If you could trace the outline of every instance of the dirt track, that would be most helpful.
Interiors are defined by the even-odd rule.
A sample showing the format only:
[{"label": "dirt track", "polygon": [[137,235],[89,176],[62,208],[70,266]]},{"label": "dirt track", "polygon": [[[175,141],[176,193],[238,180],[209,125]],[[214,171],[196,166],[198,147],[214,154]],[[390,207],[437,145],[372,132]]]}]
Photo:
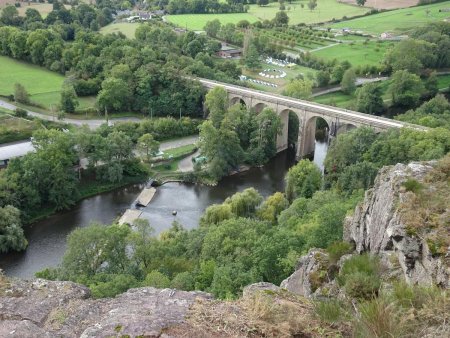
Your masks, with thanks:
[{"label": "dirt track", "polygon": [[[417,5],[418,1],[419,0],[367,0],[364,7],[368,7],[380,9],[389,9],[404,8],[413,6]],[[351,4],[356,4],[356,0],[339,0],[339,2]]]}]

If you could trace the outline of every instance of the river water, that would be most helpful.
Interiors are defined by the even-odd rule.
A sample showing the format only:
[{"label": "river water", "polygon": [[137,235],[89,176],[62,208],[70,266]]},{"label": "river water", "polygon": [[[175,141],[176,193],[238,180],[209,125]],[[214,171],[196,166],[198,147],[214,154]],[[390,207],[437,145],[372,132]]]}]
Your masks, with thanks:
[{"label": "river water", "polygon": [[[87,226],[92,222],[98,222],[104,224],[109,224],[133,204],[143,187],[139,185],[131,185],[114,191],[98,195],[84,200],[75,205],[71,210],[58,213],[48,218],[26,227],[25,232],[30,246],[23,252],[4,255],[0,256],[0,266],[7,275],[25,278],[33,277],[34,273],[48,267],[54,267],[59,264],[66,248],[66,237],[74,228]],[[169,228],[175,219],[187,229],[191,229],[197,226],[199,218],[208,206],[215,203],[220,203],[236,192],[252,187],[256,188],[265,198],[275,192],[284,190],[284,176],[287,171],[295,162],[293,151],[284,151],[272,159],[265,166],[227,177],[221,180],[217,186],[212,187],[179,183],[169,183],[157,188],[157,192],[153,200],[143,211],[142,217],[147,218],[157,233]],[[316,148],[314,161],[322,168],[327,149],[327,143],[316,142]],[[177,216],[172,215],[173,210],[177,210]]]}]

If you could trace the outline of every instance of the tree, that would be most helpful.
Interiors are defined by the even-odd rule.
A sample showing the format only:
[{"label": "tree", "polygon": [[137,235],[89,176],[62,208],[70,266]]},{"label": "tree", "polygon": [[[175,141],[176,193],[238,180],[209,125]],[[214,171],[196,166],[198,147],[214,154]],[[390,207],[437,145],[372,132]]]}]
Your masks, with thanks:
[{"label": "tree", "polygon": [[272,157],[276,154],[276,142],[278,134],[281,132],[282,123],[280,118],[275,111],[269,108],[264,108],[262,112],[256,117],[256,129],[252,132],[251,146],[250,153],[251,151],[252,162],[258,164],[262,164]]},{"label": "tree", "polygon": [[18,11],[16,7],[11,5],[8,5],[2,9],[0,17],[0,20],[4,25],[9,26],[9,25],[13,26],[18,24],[20,19]]},{"label": "tree", "polygon": [[265,6],[269,4],[269,0],[257,0],[257,4],[262,7],[263,6]]},{"label": "tree", "polygon": [[382,92],[381,88],[378,84],[374,83],[369,83],[364,85],[356,91],[356,109],[361,112],[368,114],[376,115],[381,113],[384,109],[384,105],[382,97]]},{"label": "tree", "polygon": [[62,86],[60,102],[61,111],[65,113],[74,113],[79,104],[78,98],[75,91],[73,86],[71,85],[66,85],[68,84]]},{"label": "tree", "polygon": [[142,135],[138,140],[138,149],[146,155],[147,161],[150,161],[150,158],[158,153],[159,149],[159,142],[155,140],[154,139],[152,135],[147,133],[147,134]]},{"label": "tree", "polygon": [[260,219],[268,221],[272,223],[275,223],[279,214],[284,210],[288,208],[289,204],[288,200],[285,197],[281,192],[277,192],[267,198],[261,206],[258,211],[258,215]]},{"label": "tree", "polygon": [[154,271],[149,272],[143,282],[143,286],[149,286],[157,288],[168,288],[170,285],[170,280],[167,276],[160,272],[156,270],[152,270]]},{"label": "tree", "polygon": [[424,86],[418,75],[412,74],[405,70],[400,70],[393,74],[391,83],[389,87],[389,91],[391,95],[393,104],[396,105],[408,107],[413,107],[417,105],[421,96],[424,91]]},{"label": "tree", "polygon": [[28,243],[24,235],[21,223],[20,216],[20,211],[16,208],[10,205],[6,205],[5,207],[0,207],[0,253],[6,253],[12,250],[17,251],[21,251],[26,248]]},{"label": "tree", "polygon": [[328,85],[330,81],[330,74],[329,72],[324,70],[321,70],[316,73],[316,78],[318,87],[324,87]]},{"label": "tree", "polygon": [[243,191],[236,193],[230,197],[225,200],[224,204],[229,204],[231,208],[232,213],[237,217],[250,217],[254,215],[258,206],[260,205],[263,200],[263,198],[256,189],[252,188],[248,188]]},{"label": "tree", "polygon": [[424,67],[427,66],[431,67],[435,65],[436,56],[434,53],[435,49],[432,44],[426,41],[413,39],[406,39],[396,44],[394,48],[387,53],[385,57],[385,62],[392,67],[393,72],[401,70],[405,70],[411,73],[419,74]]},{"label": "tree", "polygon": [[206,94],[205,101],[205,105],[209,111],[209,117],[212,123],[215,128],[219,128],[225,115],[226,111],[228,107],[228,95],[226,91],[223,87],[215,87]]},{"label": "tree", "polygon": [[311,81],[307,79],[303,80],[297,79],[298,80],[293,80],[288,84],[283,92],[283,95],[285,95],[296,98],[301,99],[309,99],[312,94],[312,83]]},{"label": "tree", "polygon": [[289,17],[288,16],[284,10],[280,10],[282,11],[277,12],[273,21],[275,25],[276,26],[280,26],[287,25],[289,21]]},{"label": "tree", "polygon": [[205,24],[204,29],[208,36],[215,37],[216,37],[219,31],[220,31],[221,25],[220,21],[217,19],[213,19],[215,20],[209,21]]},{"label": "tree", "polygon": [[353,69],[352,68],[345,70],[341,83],[341,91],[347,94],[351,94],[355,91],[356,87],[356,75]]},{"label": "tree", "polygon": [[244,56],[244,62],[246,67],[252,70],[255,70],[261,67],[260,57],[259,53],[254,43],[250,43],[248,48]]},{"label": "tree", "polygon": [[20,103],[27,104],[31,103],[30,102],[29,95],[24,86],[19,83],[16,83],[14,86],[14,100]]},{"label": "tree", "polygon": [[295,165],[296,166],[291,167],[286,175],[286,194],[287,198],[291,201],[295,198],[302,196],[308,198],[312,196],[315,191],[319,190],[322,184],[322,174],[320,170],[315,163],[308,160],[302,160]]},{"label": "tree", "polygon": [[359,6],[364,6],[367,0],[356,0],[356,4]]},{"label": "tree", "polygon": [[317,0],[309,0],[308,4],[307,5],[311,12],[312,11],[317,7]]},{"label": "tree", "polygon": [[110,112],[115,111],[125,110],[130,105],[131,93],[129,86],[126,82],[121,79],[111,77],[106,79],[102,83],[102,88],[99,93],[97,98],[97,102],[99,106],[102,110],[106,109]]}]

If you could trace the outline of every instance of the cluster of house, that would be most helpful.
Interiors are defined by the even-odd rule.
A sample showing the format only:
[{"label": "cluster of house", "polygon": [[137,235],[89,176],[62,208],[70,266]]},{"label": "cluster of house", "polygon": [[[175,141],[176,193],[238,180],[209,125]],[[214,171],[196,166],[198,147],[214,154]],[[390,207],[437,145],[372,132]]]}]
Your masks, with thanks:
[{"label": "cluster of house", "polygon": [[[286,72],[276,69],[266,69],[259,73],[260,76],[269,78],[273,79],[277,79],[286,77],[287,76]],[[269,74],[271,73],[275,73],[275,75]]]}]

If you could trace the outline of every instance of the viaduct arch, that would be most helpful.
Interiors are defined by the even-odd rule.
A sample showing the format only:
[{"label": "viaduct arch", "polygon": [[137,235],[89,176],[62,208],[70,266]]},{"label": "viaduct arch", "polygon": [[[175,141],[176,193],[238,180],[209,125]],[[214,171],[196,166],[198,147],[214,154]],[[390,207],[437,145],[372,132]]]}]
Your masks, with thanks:
[{"label": "viaduct arch", "polygon": [[223,87],[227,91],[230,106],[238,103],[242,104],[258,113],[267,107],[273,109],[280,117],[283,125],[281,133],[277,138],[277,151],[285,150],[288,146],[288,130],[289,112],[293,112],[299,118],[299,126],[296,158],[302,158],[310,154],[314,151],[315,143],[316,121],[319,118],[324,119],[328,126],[328,136],[333,137],[355,128],[366,126],[370,127],[380,132],[392,128],[398,128],[407,127],[425,131],[427,129],[424,127],[390,119],[379,117],[339,108],[324,105],[265,92],[205,79],[196,79],[207,89],[211,89],[217,86]]}]

